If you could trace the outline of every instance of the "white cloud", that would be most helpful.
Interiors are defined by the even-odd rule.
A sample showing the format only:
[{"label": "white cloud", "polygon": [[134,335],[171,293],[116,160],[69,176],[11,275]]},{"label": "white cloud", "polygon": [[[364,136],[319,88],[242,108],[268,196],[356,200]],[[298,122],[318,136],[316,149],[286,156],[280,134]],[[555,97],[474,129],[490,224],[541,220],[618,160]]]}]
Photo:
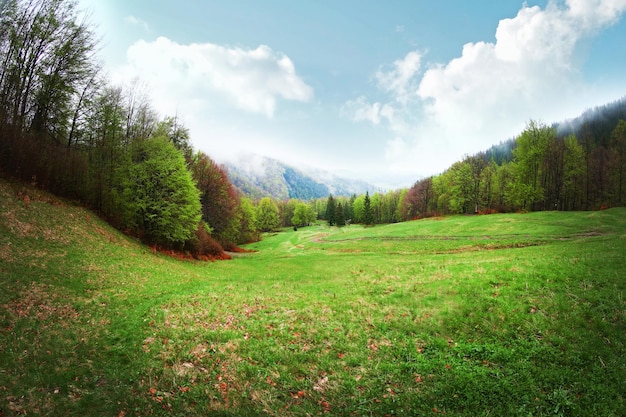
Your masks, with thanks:
[{"label": "white cloud", "polygon": [[139,27],[145,31],[145,32],[150,33],[150,29],[149,24],[145,21],[141,19],[131,15],[127,16],[126,16],[124,20],[131,25]]},{"label": "white cloud", "polygon": [[393,68],[389,71],[378,70],[375,75],[377,81],[379,86],[382,90],[393,94],[396,100],[405,103],[415,94],[416,84],[416,77],[421,67],[421,61],[422,55],[416,51],[411,51],[402,59],[396,60],[393,64]]},{"label": "white cloud", "polygon": [[418,76],[421,66],[421,53],[414,51],[408,53],[405,57],[394,62],[391,69],[387,70],[379,69],[375,74],[377,87],[388,95],[390,100],[386,103],[380,102],[371,103],[367,97],[363,95],[353,100],[347,100],[340,109],[341,115],[357,122],[366,121],[378,126],[384,120],[391,126],[392,130],[400,131],[404,124],[401,118],[396,118],[396,112],[406,106],[409,101],[417,99]]},{"label": "white cloud", "polygon": [[340,111],[343,116],[357,122],[362,121],[368,121],[375,125],[379,125],[382,119],[393,120],[394,108],[388,104],[383,104],[379,102],[371,103],[368,100],[365,96],[361,96],[354,100],[349,100],[341,107]]},{"label": "white cloud", "polygon": [[127,64],[114,72],[114,81],[123,82],[137,76],[149,84],[157,107],[161,111],[172,112],[171,108],[179,103],[194,103],[199,106],[213,102],[227,103],[234,107],[248,112],[261,114],[270,118],[274,115],[279,99],[307,102],[313,98],[313,90],[296,73],[294,65],[288,56],[274,51],[264,44],[255,49],[231,48],[209,43],[183,45],[160,36],[156,41],[149,42],[141,40],[132,45],[127,52]]},{"label": "white cloud", "polygon": [[[380,91],[387,95],[387,99],[370,105],[366,96],[357,99],[368,117],[354,117],[354,120],[367,120],[378,125],[387,120],[391,138],[387,142],[386,159],[392,172],[418,172],[425,175],[437,172],[433,161],[438,160],[438,166],[447,166],[465,154],[477,152],[519,133],[530,118],[552,122],[573,116],[585,109],[599,92],[583,81],[577,47],[581,40],[592,37],[595,33],[616,22],[626,10],[626,0],[567,0],[563,2],[550,1],[545,8],[523,6],[515,17],[501,20],[495,34],[496,42],[478,42],[465,44],[460,56],[442,64],[427,64],[425,71],[421,73],[423,55],[414,51],[393,63],[393,68],[387,72],[379,70],[375,75]],[[386,105],[393,106],[393,118],[382,119],[379,111]]]}]

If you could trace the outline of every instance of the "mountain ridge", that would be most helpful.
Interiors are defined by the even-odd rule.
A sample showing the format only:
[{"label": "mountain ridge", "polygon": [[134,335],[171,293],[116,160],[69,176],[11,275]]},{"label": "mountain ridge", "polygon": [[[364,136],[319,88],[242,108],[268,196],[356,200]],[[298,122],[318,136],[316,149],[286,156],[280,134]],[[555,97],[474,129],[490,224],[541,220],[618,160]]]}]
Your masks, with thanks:
[{"label": "mountain ridge", "polygon": [[298,168],[276,159],[259,155],[249,155],[240,157],[238,161],[225,163],[229,178],[233,185],[246,196],[255,199],[262,198],[266,196],[281,200],[294,199],[306,200],[326,197],[330,194],[338,196],[349,196],[355,194],[378,191],[380,188],[361,180],[345,178],[320,169],[304,168]]}]

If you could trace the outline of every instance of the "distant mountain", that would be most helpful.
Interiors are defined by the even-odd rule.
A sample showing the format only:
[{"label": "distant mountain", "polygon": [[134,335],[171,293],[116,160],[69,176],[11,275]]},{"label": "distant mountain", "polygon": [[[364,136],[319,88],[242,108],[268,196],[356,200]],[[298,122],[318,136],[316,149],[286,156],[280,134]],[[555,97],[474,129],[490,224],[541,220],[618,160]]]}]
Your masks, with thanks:
[{"label": "distant mountain", "polygon": [[322,170],[306,169],[299,169],[274,159],[255,155],[246,155],[235,163],[229,162],[225,164],[231,182],[243,193],[252,198],[261,198],[267,196],[280,200],[284,200],[292,198],[306,200],[326,197],[330,194],[337,196],[349,196],[353,194],[363,194],[367,191],[378,191],[377,187],[362,181],[343,178]]}]

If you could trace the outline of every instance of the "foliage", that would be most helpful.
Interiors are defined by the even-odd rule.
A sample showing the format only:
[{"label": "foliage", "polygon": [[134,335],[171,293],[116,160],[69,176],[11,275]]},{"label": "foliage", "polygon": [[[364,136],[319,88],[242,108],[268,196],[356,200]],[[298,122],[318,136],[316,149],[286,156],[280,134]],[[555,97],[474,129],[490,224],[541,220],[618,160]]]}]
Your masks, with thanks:
[{"label": "foliage", "polygon": [[182,155],[167,138],[159,137],[139,142],[133,146],[131,166],[119,168],[123,171],[121,189],[121,210],[123,214],[123,226],[144,237],[147,242],[168,246],[175,244],[182,244],[193,237],[201,218],[200,195],[193,182]]},{"label": "foliage", "polygon": [[91,57],[96,47],[95,35],[84,22],[79,22],[76,3],[69,0],[53,0],[23,1],[3,1],[0,9],[2,16],[0,31],[0,56],[2,60],[0,67],[0,129],[10,126],[18,132],[28,129],[59,143],[66,143],[70,132],[71,115],[82,86],[92,78],[95,70]]},{"label": "foliage", "polygon": [[371,201],[369,196],[369,192],[366,192],[363,203],[363,223],[366,225],[370,225],[374,223],[374,219],[373,217],[371,205]]},{"label": "foliage", "polygon": [[279,211],[277,205],[270,197],[266,197],[261,199],[256,210],[256,221],[257,227],[260,231],[265,232],[269,232],[275,230],[280,224]]},{"label": "foliage", "polygon": [[317,215],[313,209],[309,204],[301,203],[297,203],[295,207],[293,216],[291,220],[292,225],[297,226],[307,226],[313,223],[316,219]]},{"label": "foliage", "polygon": [[192,253],[195,258],[204,260],[213,259],[228,259],[221,244],[211,237],[210,227],[205,222],[200,221],[193,237],[186,242],[185,248]]},{"label": "foliage", "polygon": [[179,150],[184,156],[187,161],[191,162],[193,157],[193,150],[190,141],[189,130],[184,125],[179,122],[178,117],[167,117],[157,125],[154,136],[164,137],[171,141],[177,150]]},{"label": "foliage", "polygon": [[225,168],[217,164],[208,156],[201,152],[197,152],[190,162],[190,167],[193,177],[201,195],[202,215],[203,220],[210,225],[214,237],[223,245],[227,245],[235,243],[242,243],[239,235],[240,231],[240,222],[237,218],[237,208],[240,203],[236,190],[229,180]]},{"label": "foliage", "polygon": [[336,221],[335,218],[336,216],[337,204],[335,200],[332,195],[329,195],[326,204],[325,218],[330,226],[334,225]]},{"label": "foliage", "polygon": [[364,223],[365,218],[364,216],[365,210],[364,212],[365,195],[360,195],[354,199],[354,201],[352,205],[354,217],[354,222],[357,223]]},{"label": "foliage", "polygon": [[336,214],[335,219],[336,217],[336,225],[340,227],[345,226],[346,224],[343,207],[342,203],[340,201],[337,206]]},{"label": "foliage", "polygon": [[256,208],[248,197],[242,197],[240,201],[240,205],[237,210],[240,224],[239,235],[239,243],[249,243],[261,240],[257,226]]}]

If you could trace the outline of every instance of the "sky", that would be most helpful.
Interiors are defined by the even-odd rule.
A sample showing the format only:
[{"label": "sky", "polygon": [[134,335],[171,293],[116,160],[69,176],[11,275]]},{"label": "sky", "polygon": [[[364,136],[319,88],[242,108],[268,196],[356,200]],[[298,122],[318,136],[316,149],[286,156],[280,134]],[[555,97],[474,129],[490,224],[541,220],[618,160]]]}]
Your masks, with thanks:
[{"label": "sky", "polygon": [[189,129],[193,145],[219,162],[252,160],[254,154],[275,158],[294,166],[315,168],[389,188],[408,186],[422,178],[444,172],[452,163],[520,134],[530,120],[551,124],[578,116],[581,112],[626,96],[626,0],[483,0],[479,1],[365,0],[207,0],[79,0],[80,9],[86,11],[101,41],[100,57],[110,83],[128,87],[139,80],[160,115],[177,116]]}]

